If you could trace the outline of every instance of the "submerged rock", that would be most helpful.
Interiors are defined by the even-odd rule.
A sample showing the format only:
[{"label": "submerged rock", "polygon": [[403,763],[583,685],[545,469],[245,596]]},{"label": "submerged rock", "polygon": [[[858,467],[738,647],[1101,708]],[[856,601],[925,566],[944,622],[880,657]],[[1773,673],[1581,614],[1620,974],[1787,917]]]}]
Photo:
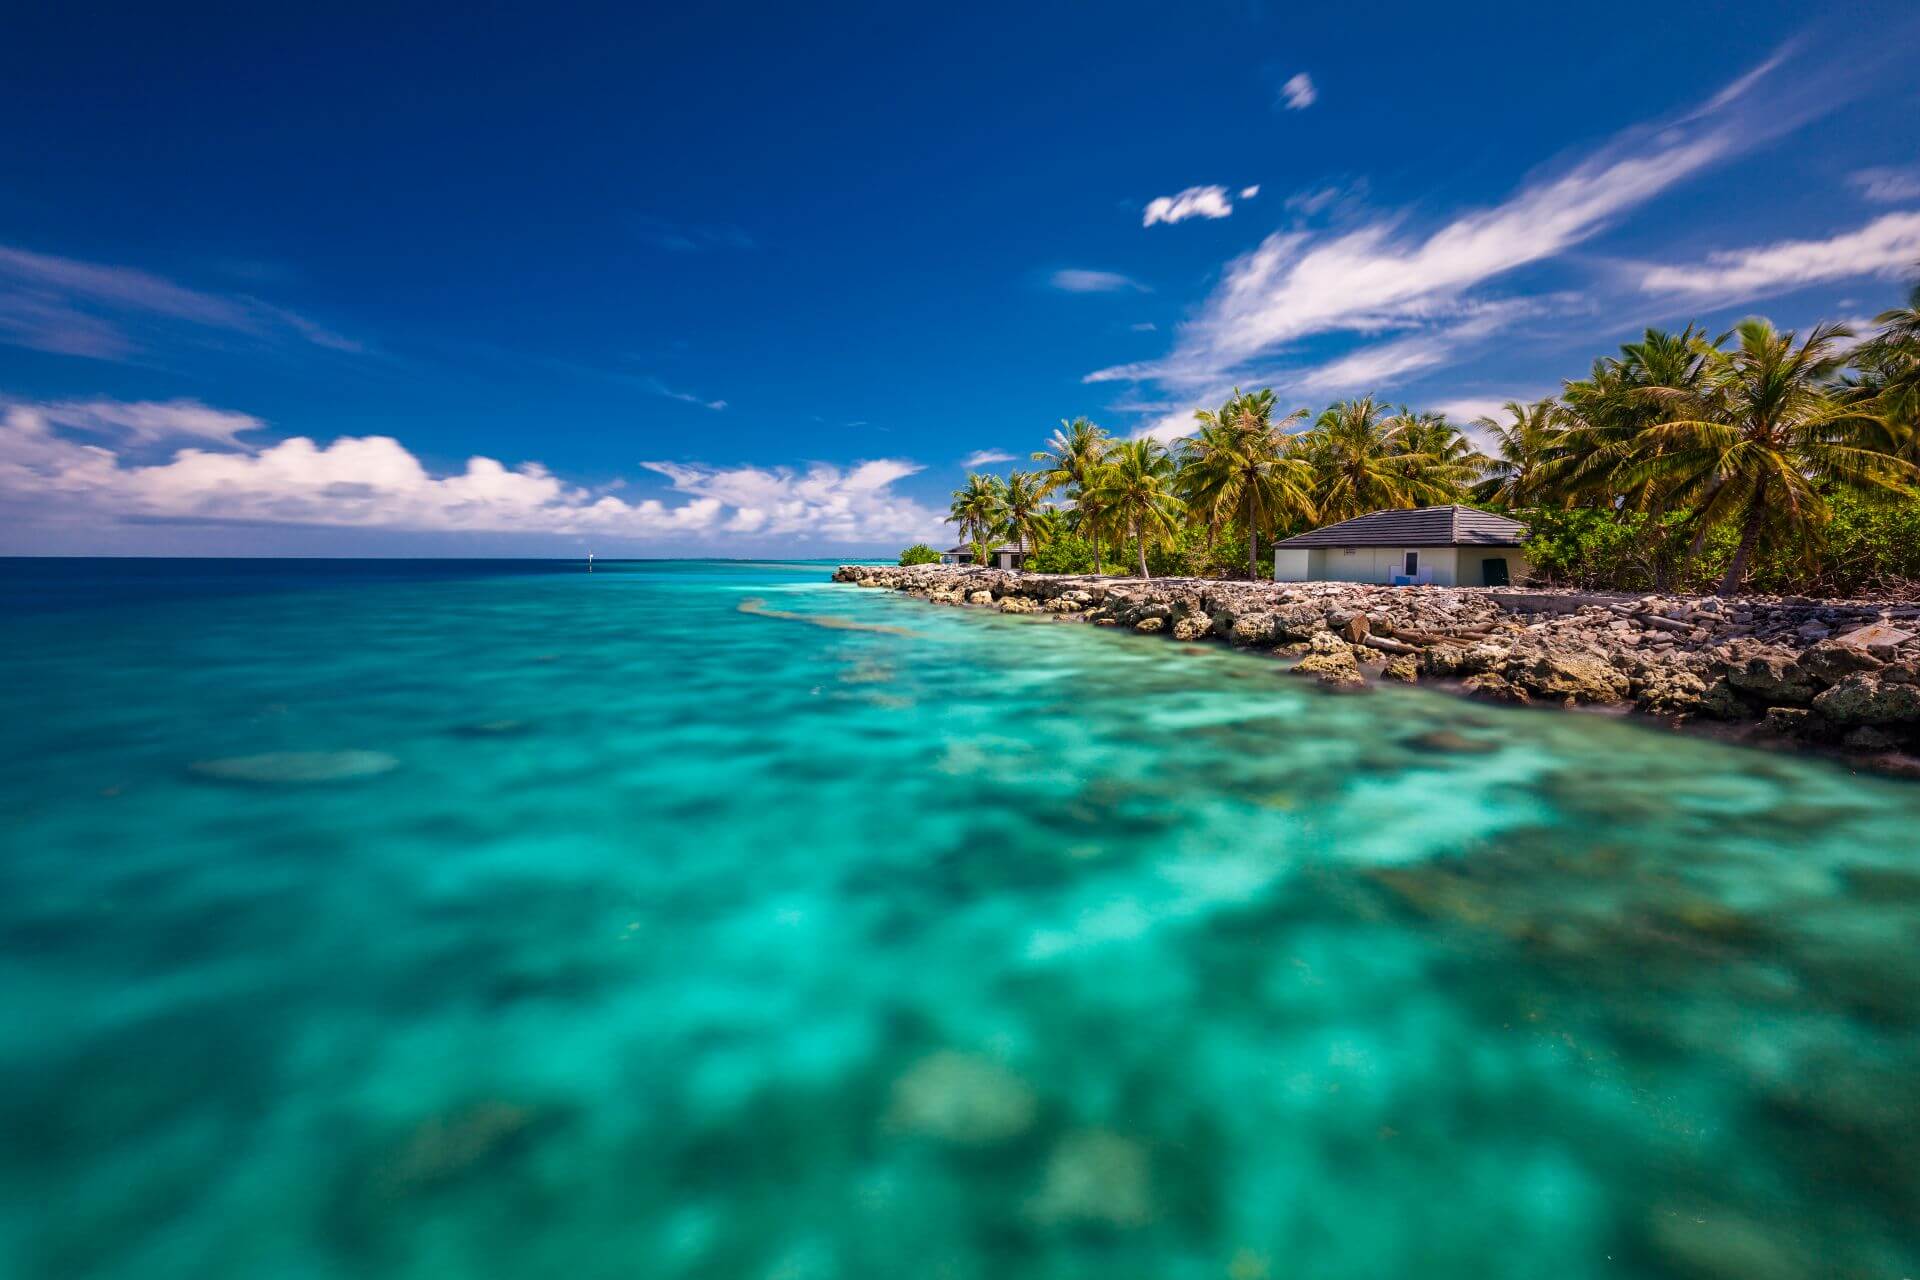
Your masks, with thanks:
[{"label": "submerged rock", "polygon": [[1022,1081],[997,1063],[983,1057],[947,1049],[930,1055],[915,1064],[894,1083],[887,1120],[890,1129],[967,1146],[991,1145],[1017,1137],[1032,1125],[1037,1109],[1036,1097]]},{"label": "submerged rock", "polygon": [[1472,738],[1449,729],[1439,729],[1417,735],[1407,740],[1407,745],[1419,751],[1449,754],[1488,754],[1498,750],[1498,744],[1481,739]]},{"label": "submerged rock", "polygon": [[253,784],[304,784],[342,781],[379,775],[393,770],[399,763],[396,757],[382,752],[359,750],[326,752],[280,752],[193,762],[188,768],[195,774],[218,781]]},{"label": "submerged rock", "polygon": [[1028,1206],[1034,1220],[1047,1225],[1091,1225],[1121,1228],[1142,1226],[1153,1218],[1149,1164],[1145,1150],[1135,1141],[1105,1130],[1089,1130],[1065,1136],[1049,1158],[1040,1190]]},{"label": "submerged rock", "polygon": [[430,1192],[458,1180],[479,1167],[518,1148],[541,1116],[531,1108],[490,1098],[426,1120],[410,1133],[381,1167],[376,1180],[381,1190],[397,1194]]}]

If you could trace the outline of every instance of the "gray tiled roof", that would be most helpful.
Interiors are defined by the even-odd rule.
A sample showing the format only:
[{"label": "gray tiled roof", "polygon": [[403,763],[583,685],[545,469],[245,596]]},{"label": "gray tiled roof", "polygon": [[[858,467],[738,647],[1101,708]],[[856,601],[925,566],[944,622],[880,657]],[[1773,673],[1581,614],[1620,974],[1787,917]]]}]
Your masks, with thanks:
[{"label": "gray tiled roof", "polygon": [[[993,554],[1008,552],[1027,553],[1033,549],[1023,540],[1018,542],[1006,542],[997,544],[990,549]],[[952,554],[971,553],[973,548],[971,543],[963,543],[947,550],[944,554]]]},{"label": "gray tiled roof", "polygon": [[1460,546],[1465,545],[1520,546],[1528,535],[1523,523],[1469,507],[1449,505],[1373,512],[1283,540],[1276,545],[1284,548],[1387,546]]}]

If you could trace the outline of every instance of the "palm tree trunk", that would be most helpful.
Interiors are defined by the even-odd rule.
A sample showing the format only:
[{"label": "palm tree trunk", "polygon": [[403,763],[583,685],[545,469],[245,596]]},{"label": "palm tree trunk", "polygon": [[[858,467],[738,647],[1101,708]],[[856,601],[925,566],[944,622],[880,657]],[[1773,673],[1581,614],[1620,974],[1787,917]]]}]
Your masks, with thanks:
[{"label": "palm tree trunk", "polygon": [[1249,559],[1248,564],[1250,581],[1259,579],[1258,564],[1258,541],[1257,528],[1254,518],[1254,503],[1250,492],[1248,499],[1247,522],[1249,545]]},{"label": "palm tree trunk", "polygon": [[1722,597],[1738,593],[1744,579],[1749,558],[1757,542],[1765,518],[1764,485],[1752,497],[1741,535],[1718,592]]},{"label": "palm tree trunk", "polygon": [[1147,564],[1144,547],[1144,531],[1137,524],[1134,529],[1139,571],[1142,578],[1147,580],[1151,577]]}]

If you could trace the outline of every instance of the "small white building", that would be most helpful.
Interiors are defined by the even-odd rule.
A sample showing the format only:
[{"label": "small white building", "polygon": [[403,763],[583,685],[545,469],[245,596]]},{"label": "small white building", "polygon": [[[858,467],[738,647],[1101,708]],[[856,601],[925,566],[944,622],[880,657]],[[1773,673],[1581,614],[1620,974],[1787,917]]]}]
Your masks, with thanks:
[{"label": "small white building", "polygon": [[[1023,541],[1000,544],[989,549],[987,565],[994,568],[1016,570],[1023,569],[1030,547]],[[940,553],[940,563],[952,565],[969,565],[974,563],[974,549],[972,545],[963,543]]]},{"label": "small white building", "polygon": [[1274,547],[1274,581],[1346,581],[1383,584],[1465,586],[1504,586],[1524,583],[1531,569],[1523,550],[1528,528],[1517,521],[1469,507],[1449,505],[1400,510],[1377,511],[1284,540]]}]

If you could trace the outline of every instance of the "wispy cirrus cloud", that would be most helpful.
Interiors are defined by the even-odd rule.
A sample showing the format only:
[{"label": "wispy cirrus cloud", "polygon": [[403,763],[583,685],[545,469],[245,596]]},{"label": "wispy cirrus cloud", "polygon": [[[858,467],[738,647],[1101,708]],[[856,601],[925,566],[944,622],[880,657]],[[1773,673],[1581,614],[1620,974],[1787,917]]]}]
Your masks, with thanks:
[{"label": "wispy cirrus cloud", "polygon": [[1311,106],[1317,101],[1318,91],[1310,76],[1304,71],[1292,76],[1282,84],[1280,91],[1280,100],[1286,110],[1303,110]]},{"label": "wispy cirrus cloud", "polygon": [[741,228],[727,224],[713,225],[678,223],[663,218],[644,216],[635,220],[636,230],[642,239],[656,248],[675,253],[694,253],[729,250],[746,251],[758,248],[757,240]]},{"label": "wispy cirrus cloud", "polygon": [[160,330],[167,325],[186,332],[243,334],[264,341],[292,339],[339,351],[359,351],[361,345],[293,311],[243,295],[228,296],[191,288],[142,269],[83,261],[0,244],[0,342],[38,350],[110,360],[125,359],[164,337]]},{"label": "wispy cirrus cloud", "polygon": [[724,399],[710,399],[685,391],[673,389],[657,377],[649,376],[644,379],[645,385],[655,394],[665,398],[692,404],[714,411],[722,411],[728,408],[728,402]]},{"label": "wispy cirrus cloud", "polygon": [[128,445],[196,430],[206,443],[228,445],[237,434],[265,425],[251,415],[191,403],[12,403],[0,407],[0,551],[27,529],[42,540],[67,531],[77,544],[109,525],[132,523],[279,525],[423,532],[586,534],[610,538],[724,546],[732,535],[766,533],[826,544],[867,542],[931,534],[944,517],[898,492],[895,484],[921,469],[914,463],[890,458],[838,466],[716,468],[698,463],[648,462],[643,467],[666,478],[680,501],[624,500],[601,488],[569,484],[535,461],[512,466],[484,456],[473,457],[458,471],[436,473],[392,436],[340,437],[325,444],[297,436],[257,449],[187,447],[148,465],[129,459]]},{"label": "wispy cirrus cloud", "polygon": [[[1562,303],[1550,298],[1503,298],[1483,292],[1492,282],[1523,267],[1558,257],[1676,184],[1825,110],[1837,99],[1830,93],[1776,91],[1763,111],[1751,106],[1754,91],[1785,54],[1751,70],[1691,112],[1627,130],[1593,152],[1527,180],[1498,205],[1461,211],[1423,232],[1415,209],[1342,219],[1336,228],[1292,227],[1270,233],[1258,246],[1224,264],[1219,284],[1180,328],[1166,357],[1095,370],[1084,381],[1150,383],[1181,403],[1209,403],[1240,381],[1272,383],[1285,391],[1351,393],[1438,366],[1465,344],[1483,338],[1519,316]],[[1310,363],[1301,362],[1301,343],[1333,335],[1387,340]],[[1331,207],[1344,198],[1340,188],[1325,188],[1290,199],[1290,210],[1308,215]],[[1182,410],[1151,421],[1143,430],[1156,433],[1174,429],[1190,411]]]},{"label": "wispy cirrus cloud", "polygon": [[959,465],[963,468],[969,469],[1016,460],[1014,455],[1003,451],[992,449],[982,449],[971,453],[961,460]]},{"label": "wispy cirrus cloud", "polygon": [[1859,228],[1820,240],[1788,240],[1757,247],[1711,253],[1703,265],[1658,267],[1648,270],[1640,283],[1646,292],[1682,294],[1734,302],[1831,281],[1868,276],[1896,276],[1912,270],[1920,260],[1920,212],[1887,214]]},{"label": "wispy cirrus cloud", "polygon": [[145,443],[189,440],[232,448],[247,448],[238,438],[240,434],[260,431],[268,425],[261,419],[249,414],[214,408],[192,399],[132,402],[98,398],[89,400],[56,401],[32,406],[47,422],[81,432],[123,438]]},{"label": "wispy cirrus cloud", "polygon": [[1068,292],[1084,293],[1129,291],[1152,292],[1149,287],[1126,275],[1107,271],[1069,268],[1055,271],[1049,279],[1054,288]]},{"label": "wispy cirrus cloud", "polygon": [[1898,203],[1920,199],[1920,166],[1897,167],[1877,166],[1856,170],[1848,175],[1848,183],[1866,200],[1878,203]]}]

